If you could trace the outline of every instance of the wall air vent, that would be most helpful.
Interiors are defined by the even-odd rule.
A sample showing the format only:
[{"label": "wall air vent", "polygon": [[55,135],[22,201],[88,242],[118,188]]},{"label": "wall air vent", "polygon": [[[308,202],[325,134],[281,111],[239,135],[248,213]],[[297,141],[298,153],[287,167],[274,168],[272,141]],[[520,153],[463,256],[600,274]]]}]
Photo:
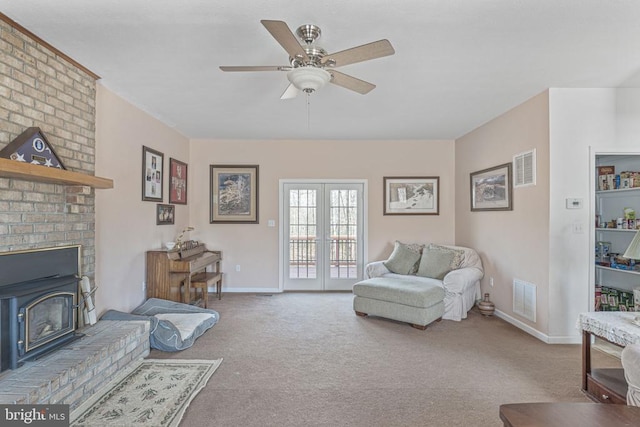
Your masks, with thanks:
[{"label": "wall air vent", "polygon": [[514,187],[518,187],[532,185],[536,185],[536,150],[534,149],[529,151],[518,154],[513,157],[513,177]]},{"label": "wall air vent", "polygon": [[533,322],[536,322],[536,285],[518,279],[514,279],[513,284],[513,312]]}]

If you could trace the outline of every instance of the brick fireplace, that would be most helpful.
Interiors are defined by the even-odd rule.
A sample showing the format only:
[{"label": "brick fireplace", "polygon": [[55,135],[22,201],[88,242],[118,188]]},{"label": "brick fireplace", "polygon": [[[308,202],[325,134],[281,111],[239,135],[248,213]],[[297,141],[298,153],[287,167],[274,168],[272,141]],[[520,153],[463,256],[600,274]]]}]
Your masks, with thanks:
[{"label": "brick fireplace", "polygon": [[[96,75],[83,68],[0,13],[0,130],[0,150],[29,127],[40,127],[68,170],[93,176],[95,169],[95,109]],[[95,269],[95,213],[94,190],[86,186],[70,186],[0,177],[0,252],[76,244],[82,245],[82,274],[93,277]]]},{"label": "brick fireplace", "polygon": [[95,325],[77,329],[77,319],[82,308],[82,303],[78,290],[81,246],[77,245],[61,247],[0,253],[0,324],[0,404],[34,404],[67,403],[72,411],[132,363],[148,355],[150,350],[149,333],[150,322],[100,321]]},{"label": "brick fireplace", "polygon": [[[39,127],[68,171],[92,176],[95,172],[95,125],[96,81],[99,77],[4,15],[0,13],[0,150],[29,127]],[[100,321],[94,326],[78,325],[78,332],[85,335],[50,354],[44,352],[36,359],[21,361],[16,369],[7,369],[0,373],[0,403],[69,403],[72,410],[110,380],[120,370],[149,353],[149,326],[147,322]],[[78,275],[87,275],[93,283],[95,273],[95,190],[90,186],[53,184],[41,181],[10,178],[0,176],[0,253],[77,245],[81,249]],[[49,313],[44,318],[49,321]]]}]

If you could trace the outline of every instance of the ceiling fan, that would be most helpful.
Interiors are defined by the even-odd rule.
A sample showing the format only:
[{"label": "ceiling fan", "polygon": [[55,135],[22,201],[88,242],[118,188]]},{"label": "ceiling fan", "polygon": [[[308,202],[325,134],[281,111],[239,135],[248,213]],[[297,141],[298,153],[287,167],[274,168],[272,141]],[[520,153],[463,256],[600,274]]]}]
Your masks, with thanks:
[{"label": "ceiling fan", "polygon": [[338,67],[391,55],[395,52],[390,42],[385,39],[330,54],[315,43],[321,34],[321,30],[318,26],[311,24],[302,25],[296,31],[299,41],[284,21],[260,20],[264,26],[289,55],[289,65],[277,66],[220,66],[221,70],[226,72],[287,71],[287,77],[290,83],[280,99],[288,99],[293,98],[301,91],[308,94],[312,93],[321,88],[328,82],[362,94],[366,94],[375,88],[373,84],[334,70]]}]

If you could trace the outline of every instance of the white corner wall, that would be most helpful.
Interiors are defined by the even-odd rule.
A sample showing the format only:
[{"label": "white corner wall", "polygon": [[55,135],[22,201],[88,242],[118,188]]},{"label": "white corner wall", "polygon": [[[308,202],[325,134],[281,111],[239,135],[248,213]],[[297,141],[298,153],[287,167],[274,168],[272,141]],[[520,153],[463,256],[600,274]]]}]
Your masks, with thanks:
[{"label": "white corner wall", "polygon": [[[592,297],[589,292],[591,243],[590,234],[592,213],[595,208],[591,205],[590,188],[590,147],[609,147],[616,144],[616,89],[549,89],[550,164],[549,221],[549,334],[549,343],[580,343],[580,334],[575,325],[580,313],[590,310]],[[584,202],[582,209],[566,209],[566,198],[581,198]],[[582,228],[583,232],[574,232],[574,225]]]}]

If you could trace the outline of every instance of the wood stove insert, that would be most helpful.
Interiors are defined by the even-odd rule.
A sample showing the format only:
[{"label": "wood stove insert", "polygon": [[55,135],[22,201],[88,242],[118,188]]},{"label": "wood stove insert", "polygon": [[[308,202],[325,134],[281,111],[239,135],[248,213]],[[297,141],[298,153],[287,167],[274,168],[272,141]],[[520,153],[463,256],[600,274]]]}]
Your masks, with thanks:
[{"label": "wood stove insert", "polygon": [[80,268],[80,245],[0,253],[0,341],[0,371],[15,369],[27,361],[48,353],[78,338],[77,322],[78,287]]}]

